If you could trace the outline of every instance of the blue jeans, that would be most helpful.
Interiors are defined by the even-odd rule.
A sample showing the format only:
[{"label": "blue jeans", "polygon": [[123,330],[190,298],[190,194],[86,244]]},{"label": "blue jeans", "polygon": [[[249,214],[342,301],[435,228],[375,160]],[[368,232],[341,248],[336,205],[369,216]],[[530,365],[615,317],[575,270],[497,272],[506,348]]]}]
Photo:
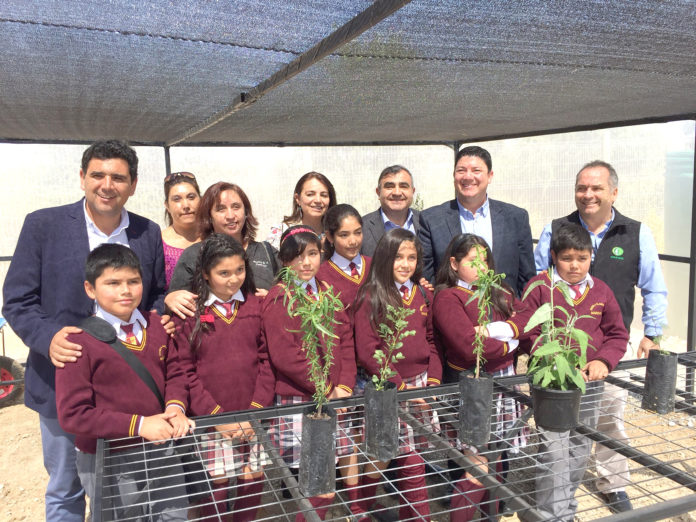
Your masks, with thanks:
[{"label": "blue jeans", "polygon": [[49,475],[49,479],[45,495],[45,506],[46,520],[50,522],[83,522],[85,515],[85,501],[84,490],[78,477],[76,465],[76,450],[74,444],[74,437],[66,432],[61,428],[57,419],[39,415],[44,461],[44,466]]}]

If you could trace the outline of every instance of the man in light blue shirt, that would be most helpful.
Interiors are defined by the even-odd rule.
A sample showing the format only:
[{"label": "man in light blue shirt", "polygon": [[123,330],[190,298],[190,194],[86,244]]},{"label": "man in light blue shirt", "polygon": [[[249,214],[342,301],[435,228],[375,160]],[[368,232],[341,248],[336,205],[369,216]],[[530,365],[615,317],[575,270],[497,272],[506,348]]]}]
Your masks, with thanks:
[{"label": "man in light blue shirt", "polygon": [[[644,335],[638,347],[637,357],[646,357],[649,351],[658,347],[654,342],[666,324],[667,290],[662,273],[655,243],[648,227],[619,213],[613,206],[618,194],[618,175],[610,164],[597,160],[585,165],[576,175],[575,194],[576,211],[545,226],[535,251],[535,263],[537,271],[545,270],[549,266],[551,237],[558,226],[566,222],[578,223],[588,231],[594,246],[590,273],[604,281],[613,290],[620,307],[626,329],[630,331],[636,287],[640,288],[643,299],[643,313]],[[628,464],[626,458],[597,443],[595,459],[598,473],[597,488],[613,512],[625,511],[633,509],[624,488],[629,482]],[[623,415],[627,391],[606,383],[600,407],[599,431],[615,439],[627,439],[623,426]]]}]

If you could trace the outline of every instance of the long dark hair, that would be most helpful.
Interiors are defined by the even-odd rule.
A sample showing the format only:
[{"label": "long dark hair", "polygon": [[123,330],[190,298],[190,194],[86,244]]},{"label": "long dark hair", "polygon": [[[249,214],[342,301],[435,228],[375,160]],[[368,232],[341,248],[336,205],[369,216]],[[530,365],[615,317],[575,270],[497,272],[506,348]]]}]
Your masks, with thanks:
[{"label": "long dark hair", "polygon": [[219,204],[221,193],[230,190],[236,193],[240,198],[244,207],[245,213],[245,222],[242,228],[241,232],[243,240],[249,242],[255,240],[256,232],[258,225],[258,221],[252,211],[251,204],[246,194],[238,185],[226,182],[217,182],[209,187],[202,196],[198,209],[196,218],[198,223],[199,231],[201,239],[205,239],[214,232],[213,222],[211,217],[211,213],[215,205]]},{"label": "long dark hair", "polygon": [[324,242],[324,259],[329,260],[335,251],[335,248],[332,242],[327,239],[329,235],[335,241],[335,234],[340,228],[344,219],[348,217],[355,217],[362,227],[362,220],[360,214],[353,206],[342,203],[329,208],[323,218],[324,227],[324,231],[327,236],[327,238]]},{"label": "long dark hair", "polygon": [[[451,265],[450,260],[453,257],[458,265],[463,258],[467,256],[472,249],[478,246],[486,250],[486,262],[489,268],[495,271],[494,259],[490,247],[482,237],[469,233],[456,235],[450,242],[445,252],[443,261],[437,272],[435,284],[436,284],[436,293],[445,288],[456,287],[459,277]],[[515,294],[508,284],[503,281],[501,285],[503,289],[491,288],[491,303],[493,310],[499,312],[506,320],[513,314],[513,300],[509,298]]]},{"label": "long dark hair", "polygon": [[358,309],[367,295],[372,309],[370,320],[375,331],[378,325],[386,320],[387,310],[387,305],[398,307],[402,306],[402,297],[394,282],[394,263],[401,244],[405,242],[413,242],[417,252],[417,265],[414,273],[410,278],[413,283],[417,285],[422,276],[423,265],[421,244],[415,235],[406,229],[396,228],[385,233],[377,244],[373,258],[379,262],[372,262],[365,284],[360,288],[356,297],[354,309]]},{"label": "long dark hair", "polygon": [[196,350],[200,345],[200,333],[207,332],[210,328],[209,323],[201,323],[200,317],[205,311],[206,307],[204,303],[210,297],[210,289],[204,276],[209,274],[222,259],[234,256],[240,256],[244,261],[246,274],[244,281],[240,288],[245,298],[257,290],[247,256],[243,247],[237,240],[225,234],[213,233],[204,240],[199,252],[192,282],[192,291],[198,295],[196,310],[196,322],[189,340],[193,349]]},{"label": "long dark hair", "polygon": [[301,208],[294,196],[300,196],[305,182],[311,179],[315,179],[324,185],[329,193],[329,203],[328,208],[335,206],[337,201],[334,187],[327,177],[319,172],[312,171],[303,175],[296,184],[293,194],[293,204],[291,214],[284,217],[283,222],[286,224],[301,222],[302,212]]}]

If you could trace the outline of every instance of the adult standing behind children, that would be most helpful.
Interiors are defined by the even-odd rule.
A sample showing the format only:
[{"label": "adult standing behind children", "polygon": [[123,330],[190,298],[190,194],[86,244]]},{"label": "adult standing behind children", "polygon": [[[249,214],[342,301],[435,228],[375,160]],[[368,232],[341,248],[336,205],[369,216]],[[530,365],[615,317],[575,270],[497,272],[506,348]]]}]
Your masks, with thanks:
[{"label": "adult standing behind children", "polygon": [[266,240],[276,249],[280,249],[281,236],[285,230],[294,225],[304,225],[315,231],[322,241],[324,240],[324,229],[323,218],[327,210],[336,205],[337,201],[334,187],[328,178],[321,173],[312,171],[303,175],[296,184],[293,194],[293,201],[291,214],[284,217],[282,223],[272,226],[270,234]]},{"label": "adult standing behind children", "polygon": [[49,476],[46,494],[46,519],[52,521],[82,521],[85,514],[84,492],[76,471],[74,439],[61,428],[57,419],[55,392],[55,368],[76,361],[81,355],[81,346],[66,340],[68,334],[81,332],[75,326],[94,312],[94,303],[84,292],[84,266],[88,253],[102,243],[116,243],[129,246],[141,260],[143,288],[142,310],[162,309],[165,283],[164,262],[160,228],[150,220],[125,211],[124,206],[136,190],[138,158],[135,151],[124,142],[111,140],[94,142],[83,154],[80,172],[80,185],[86,196],[76,203],[31,212],[25,219],[3,287],[3,313],[16,333],[29,348],[25,378],[25,405],[39,413],[44,464]]},{"label": "adult standing behind children", "polygon": [[379,241],[386,231],[396,228],[404,228],[417,235],[418,233],[420,212],[411,208],[415,191],[412,175],[408,169],[400,165],[394,165],[385,168],[380,174],[376,191],[380,204],[380,208],[362,217],[363,225],[363,240],[361,253],[367,256],[372,256]]},{"label": "adult standing behind children", "polygon": [[445,251],[452,238],[462,233],[469,233],[483,237],[492,250],[497,270],[506,275],[506,281],[519,295],[529,279],[535,275],[531,231],[527,211],[513,205],[488,198],[487,189],[493,178],[492,162],[490,154],[487,150],[477,146],[470,146],[462,149],[456,154],[454,174],[455,199],[425,210],[420,214],[420,228],[418,235],[423,247],[424,277],[431,282],[443,261]]},{"label": "adult standing behind children", "polygon": [[[644,336],[638,347],[638,357],[645,357],[650,350],[658,346],[652,341],[662,334],[662,327],[666,322],[667,292],[654,240],[648,227],[619,213],[613,206],[618,194],[618,177],[614,168],[604,161],[596,160],[583,166],[576,176],[575,191],[576,211],[545,226],[535,252],[536,269],[541,272],[549,266],[551,238],[564,222],[579,224],[589,232],[593,247],[590,274],[604,281],[612,290],[620,307],[624,325],[629,332],[634,310],[635,286],[640,287],[643,300],[643,312]],[[596,485],[603,499],[613,511],[625,511],[633,509],[624,488],[630,483],[627,458],[597,443],[595,459],[599,478]],[[607,383],[602,398],[598,429],[608,436],[619,439],[627,439],[623,426],[623,416],[627,391]]]},{"label": "adult standing behind children", "polygon": [[165,261],[166,282],[168,287],[179,258],[186,248],[200,241],[200,237],[196,217],[197,210],[200,203],[200,190],[195,176],[189,172],[175,172],[167,175],[164,179],[165,207],[165,219],[168,225],[162,232],[162,239]]}]

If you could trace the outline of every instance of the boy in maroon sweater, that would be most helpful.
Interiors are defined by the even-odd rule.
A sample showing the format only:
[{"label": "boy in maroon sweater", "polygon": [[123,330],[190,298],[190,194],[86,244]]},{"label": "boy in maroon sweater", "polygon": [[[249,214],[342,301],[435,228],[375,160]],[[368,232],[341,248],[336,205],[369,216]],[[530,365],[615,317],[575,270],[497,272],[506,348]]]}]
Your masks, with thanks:
[{"label": "boy in maroon sweater", "polygon": [[[589,275],[592,255],[592,244],[588,232],[577,224],[569,224],[561,227],[554,235],[551,245],[551,255],[555,271],[551,282],[549,271],[542,273],[529,281],[528,286],[540,279],[550,284],[560,280],[567,284],[573,303],[572,309],[580,316],[590,316],[576,320],[575,327],[589,334],[591,347],[587,349],[587,364],[582,370],[588,388],[581,402],[580,421],[591,428],[596,427],[599,413],[596,407],[603,387],[603,380],[618,363],[626,351],[629,336],[624,326],[620,309],[611,289],[602,281]],[[584,474],[592,444],[591,440],[578,434],[575,430],[563,432],[551,432],[539,428],[539,446],[537,455],[536,492],[537,509],[551,518],[562,520],[573,520],[577,505],[574,495]],[[550,288],[546,285],[539,285],[531,291],[524,302],[531,312],[550,300]],[[559,289],[554,289],[554,304],[568,310],[569,306]],[[531,332],[531,342],[541,333],[540,325]],[[558,319],[565,319],[565,314],[557,311],[554,316]],[[520,332],[509,322],[515,334]]]},{"label": "boy in maroon sweater", "polygon": [[[163,520],[186,520],[187,503],[183,479],[180,473],[173,472],[179,464],[170,445],[155,447],[145,456],[158,459],[156,463],[143,461],[142,440],[157,441],[183,436],[191,425],[184,413],[188,398],[185,377],[175,353],[168,353],[168,336],[155,313],[138,311],[143,291],[140,263],[136,255],[127,247],[115,244],[105,244],[94,249],[87,257],[85,291],[96,303],[95,315],[111,325],[126,348],[137,357],[152,377],[166,403],[165,413],[153,392],[113,347],[85,332],[70,335],[68,339],[83,346],[82,356],[74,363],[56,371],[56,398],[59,422],[66,431],[75,435],[78,473],[88,496],[93,499],[95,495],[96,442],[98,438],[134,438],[116,443],[122,447],[111,456],[108,473],[116,478],[118,492],[114,499],[116,517],[146,517],[155,514]],[[141,492],[146,472],[150,491],[141,499]]]}]

